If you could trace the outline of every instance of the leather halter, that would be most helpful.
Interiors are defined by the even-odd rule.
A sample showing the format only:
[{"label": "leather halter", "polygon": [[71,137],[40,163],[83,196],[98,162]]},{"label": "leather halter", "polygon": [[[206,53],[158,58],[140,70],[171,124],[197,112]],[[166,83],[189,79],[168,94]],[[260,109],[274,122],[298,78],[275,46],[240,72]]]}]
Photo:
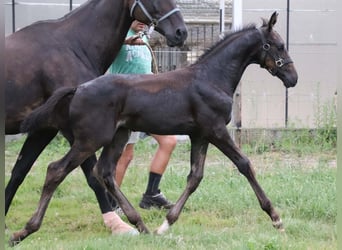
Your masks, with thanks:
[{"label": "leather halter", "polygon": [[[277,73],[278,69],[289,63],[293,63],[293,62],[290,57],[286,58],[283,58],[278,55],[274,55],[270,50],[271,46],[270,43],[267,42],[261,29],[259,27],[258,30],[261,36],[262,44],[261,62],[260,65],[261,67],[266,69],[273,75],[275,75]],[[267,55],[271,56],[274,60],[276,67],[272,68],[270,68],[266,65],[265,60],[266,62],[266,57]]]},{"label": "leather halter", "polygon": [[131,17],[133,17],[133,13],[134,13],[136,7],[139,6],[142,11],[149,20],[150,22],[149,26],[157,26],[159,22],[160,22],[167,18],[171,15],[181,10],[179,8],[175,8],[170,11],[158,19],[153,18],[148,12],[143,4],[140,0],[135,0],[135,1],[132,5],[130,12]]}]

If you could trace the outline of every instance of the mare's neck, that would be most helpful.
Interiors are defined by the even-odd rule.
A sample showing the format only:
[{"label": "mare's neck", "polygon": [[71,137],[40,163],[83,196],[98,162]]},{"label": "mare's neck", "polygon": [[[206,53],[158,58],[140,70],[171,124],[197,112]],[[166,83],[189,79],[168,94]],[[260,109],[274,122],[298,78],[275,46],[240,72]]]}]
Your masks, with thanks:
[{"label": "mare's neck", "polygon": [[206,73],[207,72],[212,76],[214,76],[215,80],[208,79],[227,93],[232,96],[235,91],[238,84],[245,70],[249,64],[256,62],[256,56],[258,49],[258,44],[260,44],[260,36],[256,29],[253,29],[241,34],[236,37],[233,37],[231,41],[227,41],[228,45],[224,42],[215,49],[208,56],[205,60],[204,64],[207,69]]},{"label": "mare's neck", "polygon": [[[78,48],[73,48],[88,60],[91,69],[95,70],[98,75],[104,74],[111,64],[120,50],[133,19],[130,17],[128,0],[89,0],[89,1],[66,17],[67,22],[71,23],[69,31],[71,36],[78,41],[75,44]],[[75,38],[75,33],[78,36]]]}]

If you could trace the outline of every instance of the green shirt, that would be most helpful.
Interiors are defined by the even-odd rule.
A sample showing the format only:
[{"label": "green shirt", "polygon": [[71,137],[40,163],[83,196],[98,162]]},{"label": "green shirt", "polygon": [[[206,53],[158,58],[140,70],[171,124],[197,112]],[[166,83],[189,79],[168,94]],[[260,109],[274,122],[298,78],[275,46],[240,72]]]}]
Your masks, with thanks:
[{"label": "green shirt", "polygon": [[[152,56],[150,51],[148,47],[144,45],[132,45],[124,44],[121,48],[116,58],[112,64],[109,68],[109,73],[120,74],[152,74],[151,68]],[[132,30],[130,29],[127,34],[127,37],[137,34]],[[143,35],[143,41],[148,44],[148,39]]]}]

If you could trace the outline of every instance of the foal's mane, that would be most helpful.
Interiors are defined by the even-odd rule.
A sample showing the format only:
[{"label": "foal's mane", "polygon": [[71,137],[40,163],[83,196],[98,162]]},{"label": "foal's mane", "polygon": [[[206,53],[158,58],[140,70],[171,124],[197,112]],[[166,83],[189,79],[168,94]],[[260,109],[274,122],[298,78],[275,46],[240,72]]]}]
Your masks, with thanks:
[{"label": "foal's mane", "polygon": [[224,38],[223,38],[219,40],[213,45],[209,48],[207,48],[205,52],[197,59],[196,63],[199,62],[208,55],[211,51],[217,47],[222,46],[220,45],[229,43],[235,39],[232,38],[234,38],[240,34],[243,33],[247,32],[256,28],[256,25],[254,24],[248,24],[241,29],[236,31],[231,31],[225,34]]}]

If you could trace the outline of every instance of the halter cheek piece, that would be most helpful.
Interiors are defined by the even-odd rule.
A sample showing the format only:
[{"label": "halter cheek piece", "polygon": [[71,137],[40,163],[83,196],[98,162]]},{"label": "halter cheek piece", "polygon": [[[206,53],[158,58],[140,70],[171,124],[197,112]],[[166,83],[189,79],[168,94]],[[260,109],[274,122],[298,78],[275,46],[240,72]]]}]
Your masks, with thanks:
[{"label": "halter cheek piece", "polygon": [[[262,68],[266,68],[272,75],[275,75],[277,73],[278,69],[279,68],[283,67],[285,65],[294,62],[289,58],[283,58],[278,55],[275,55],[270,51],[271,45],[267,42],[261,29],[259,28],[258,30],[261,36],[262,44],[261,62],[260,65]],[[266,62],[265,64],[267,54],[273,58],[275,63],[276,67],[272,69],[272,68],[267,67]]]},{"label": "halter cheek piece", "polygon": [[176,12],[180,11],[179,8],[175,8],[164,15],[158,19],[153,18],[148,12],[143,4],[140,0],[135,0],[135,1],[132,5],[130,12],[131,17],[133,17],[133,13],[134,13],[136,7],[139,6],[140,8],[148,19],[149,19],[150,23],[149,26],[157,26],[159,22],[160,22],[167,18],[171,15],[175,13]]}]

